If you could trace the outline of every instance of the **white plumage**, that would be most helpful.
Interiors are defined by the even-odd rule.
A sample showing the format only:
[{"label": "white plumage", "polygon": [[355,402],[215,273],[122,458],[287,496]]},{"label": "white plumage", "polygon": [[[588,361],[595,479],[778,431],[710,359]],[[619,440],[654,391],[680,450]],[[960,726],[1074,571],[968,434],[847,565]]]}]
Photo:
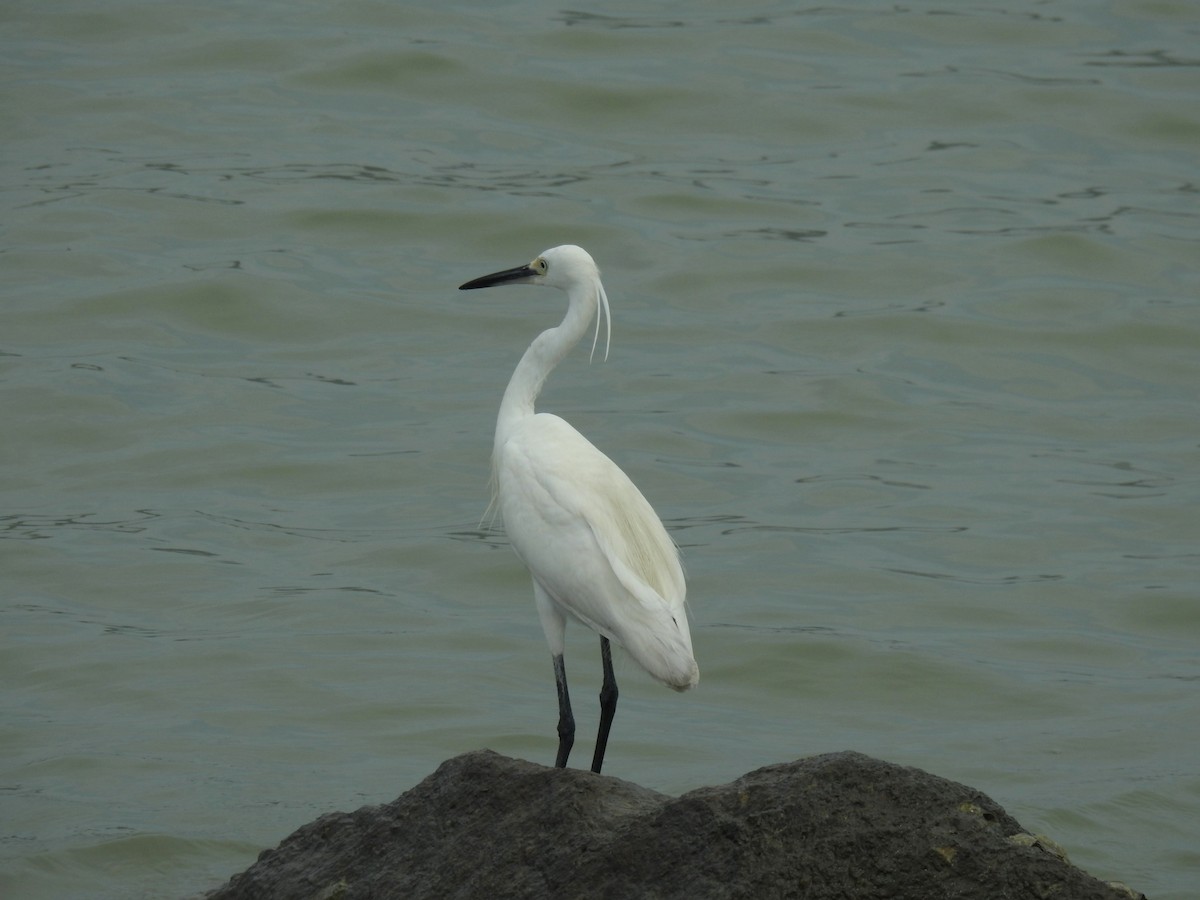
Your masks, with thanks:
[{"label": "white plumage", "polygon": [[499,409],[493,453],[493,470],[495,497],[511,544],[532,574],[536,604],[553,658],[560,703],[558,766],[564,766],[573,741],[574,728],[562,658],[566,619],[577,619],[600,634],[605,677],[601,697],[601,723],[592,769],[599,773],[617,698],[608,640],[622,646],[650,675],[676,690],[685,690],[699,682],[685,608],[686,587],[677,549],[648,501],[622,470],[561,417],[535,412],[534,404],[547,375],[582,337],[593,317],[597,316],[595,345],[602,313],[608,321],[608,302],[594,261],[582,248],[568,245],[548,249],[531,263],[462,284],[462,290],[516,283],[544,284],[566,290],[569,306],[562,323],[535,338],[514,371]]}]

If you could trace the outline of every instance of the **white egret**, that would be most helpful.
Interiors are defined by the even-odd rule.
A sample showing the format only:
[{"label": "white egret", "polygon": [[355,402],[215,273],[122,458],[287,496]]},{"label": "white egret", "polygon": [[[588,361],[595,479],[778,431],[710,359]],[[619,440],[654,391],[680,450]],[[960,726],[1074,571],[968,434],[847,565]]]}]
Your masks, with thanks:
[{"label": "white egret", "polygon": [[478,278],[461,285],[462,291],[506,284],[538,284],[565,290],[569,306],[562,322],[535,338],[520,360],[508,384],[499,409],[493,449],[493,490],[510,542],[531,573],[536,607],[551,651],[559,704],[557,767],[565,767],[574,739],[574,726],[563,660],[565,627],[568,617],[582,622],[600,635],[603,675],[600,722],[591,771],[600,772],[618,695],[611,659],[610,640],[624,648],[651,676],[680,692],[699,682],[685,609],[685,582],[676,547],[650,504],[621,469],[561,417],[535,411],[535,402],[548,375],[584,334],[593,316],[597,318],[592,347],[594,353],[602,313],[606,321],[606,355],[611,323],[607,298],[592,256],[578,246],[566,245],[549,249],[528,264]]}]

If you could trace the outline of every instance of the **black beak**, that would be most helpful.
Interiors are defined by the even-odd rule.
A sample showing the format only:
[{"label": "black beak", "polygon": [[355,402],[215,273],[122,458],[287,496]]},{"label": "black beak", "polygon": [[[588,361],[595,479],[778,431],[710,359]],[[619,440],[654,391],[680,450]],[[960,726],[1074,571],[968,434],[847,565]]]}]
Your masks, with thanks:
[{"label": "black beak", "polygon": [[524,283],[534,278],[537,274],[529,265],[524,265],[480,277],[467,282],[460,286],[459,290],[470,290],[484,288],[503,284]]}]

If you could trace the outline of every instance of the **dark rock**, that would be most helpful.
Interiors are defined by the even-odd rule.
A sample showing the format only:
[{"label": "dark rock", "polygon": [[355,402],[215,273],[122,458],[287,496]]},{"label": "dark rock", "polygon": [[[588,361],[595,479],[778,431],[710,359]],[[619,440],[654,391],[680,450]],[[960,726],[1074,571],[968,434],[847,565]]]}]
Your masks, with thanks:
[{"label": "dark rock", "polygon": [[574,769],[553,769],[479,750],[450,760],[418,785],[389,804],[327,815],[300,829],[209,897],[213,900],[296,898],[355,900],[396,898],[765,898],[927,900],[981,898],[1124,900],[1139,895],[1094,879],[1052,851],[1049,839],[1011,839],[1024,829],[998,805],[979,791],[920,771],[845,751],[759,769],[725,786],[699,789],[675,799],[614,778]]}]

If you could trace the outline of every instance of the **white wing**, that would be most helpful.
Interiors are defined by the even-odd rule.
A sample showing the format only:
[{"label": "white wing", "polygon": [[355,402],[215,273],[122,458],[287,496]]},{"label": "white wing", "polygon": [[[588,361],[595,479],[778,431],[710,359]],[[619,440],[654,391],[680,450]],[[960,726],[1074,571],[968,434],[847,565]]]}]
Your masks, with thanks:
[{"label": "white wing", "polygon": [[649,674],[680,691],[698,682],[685,609],[685,583],[676,548],[650,505],[621,469],[560,417],[539,413],[524,420],[497,453],[495,464],[500,509],[511,543],[541,587],[561,609],[624,647]]}]

